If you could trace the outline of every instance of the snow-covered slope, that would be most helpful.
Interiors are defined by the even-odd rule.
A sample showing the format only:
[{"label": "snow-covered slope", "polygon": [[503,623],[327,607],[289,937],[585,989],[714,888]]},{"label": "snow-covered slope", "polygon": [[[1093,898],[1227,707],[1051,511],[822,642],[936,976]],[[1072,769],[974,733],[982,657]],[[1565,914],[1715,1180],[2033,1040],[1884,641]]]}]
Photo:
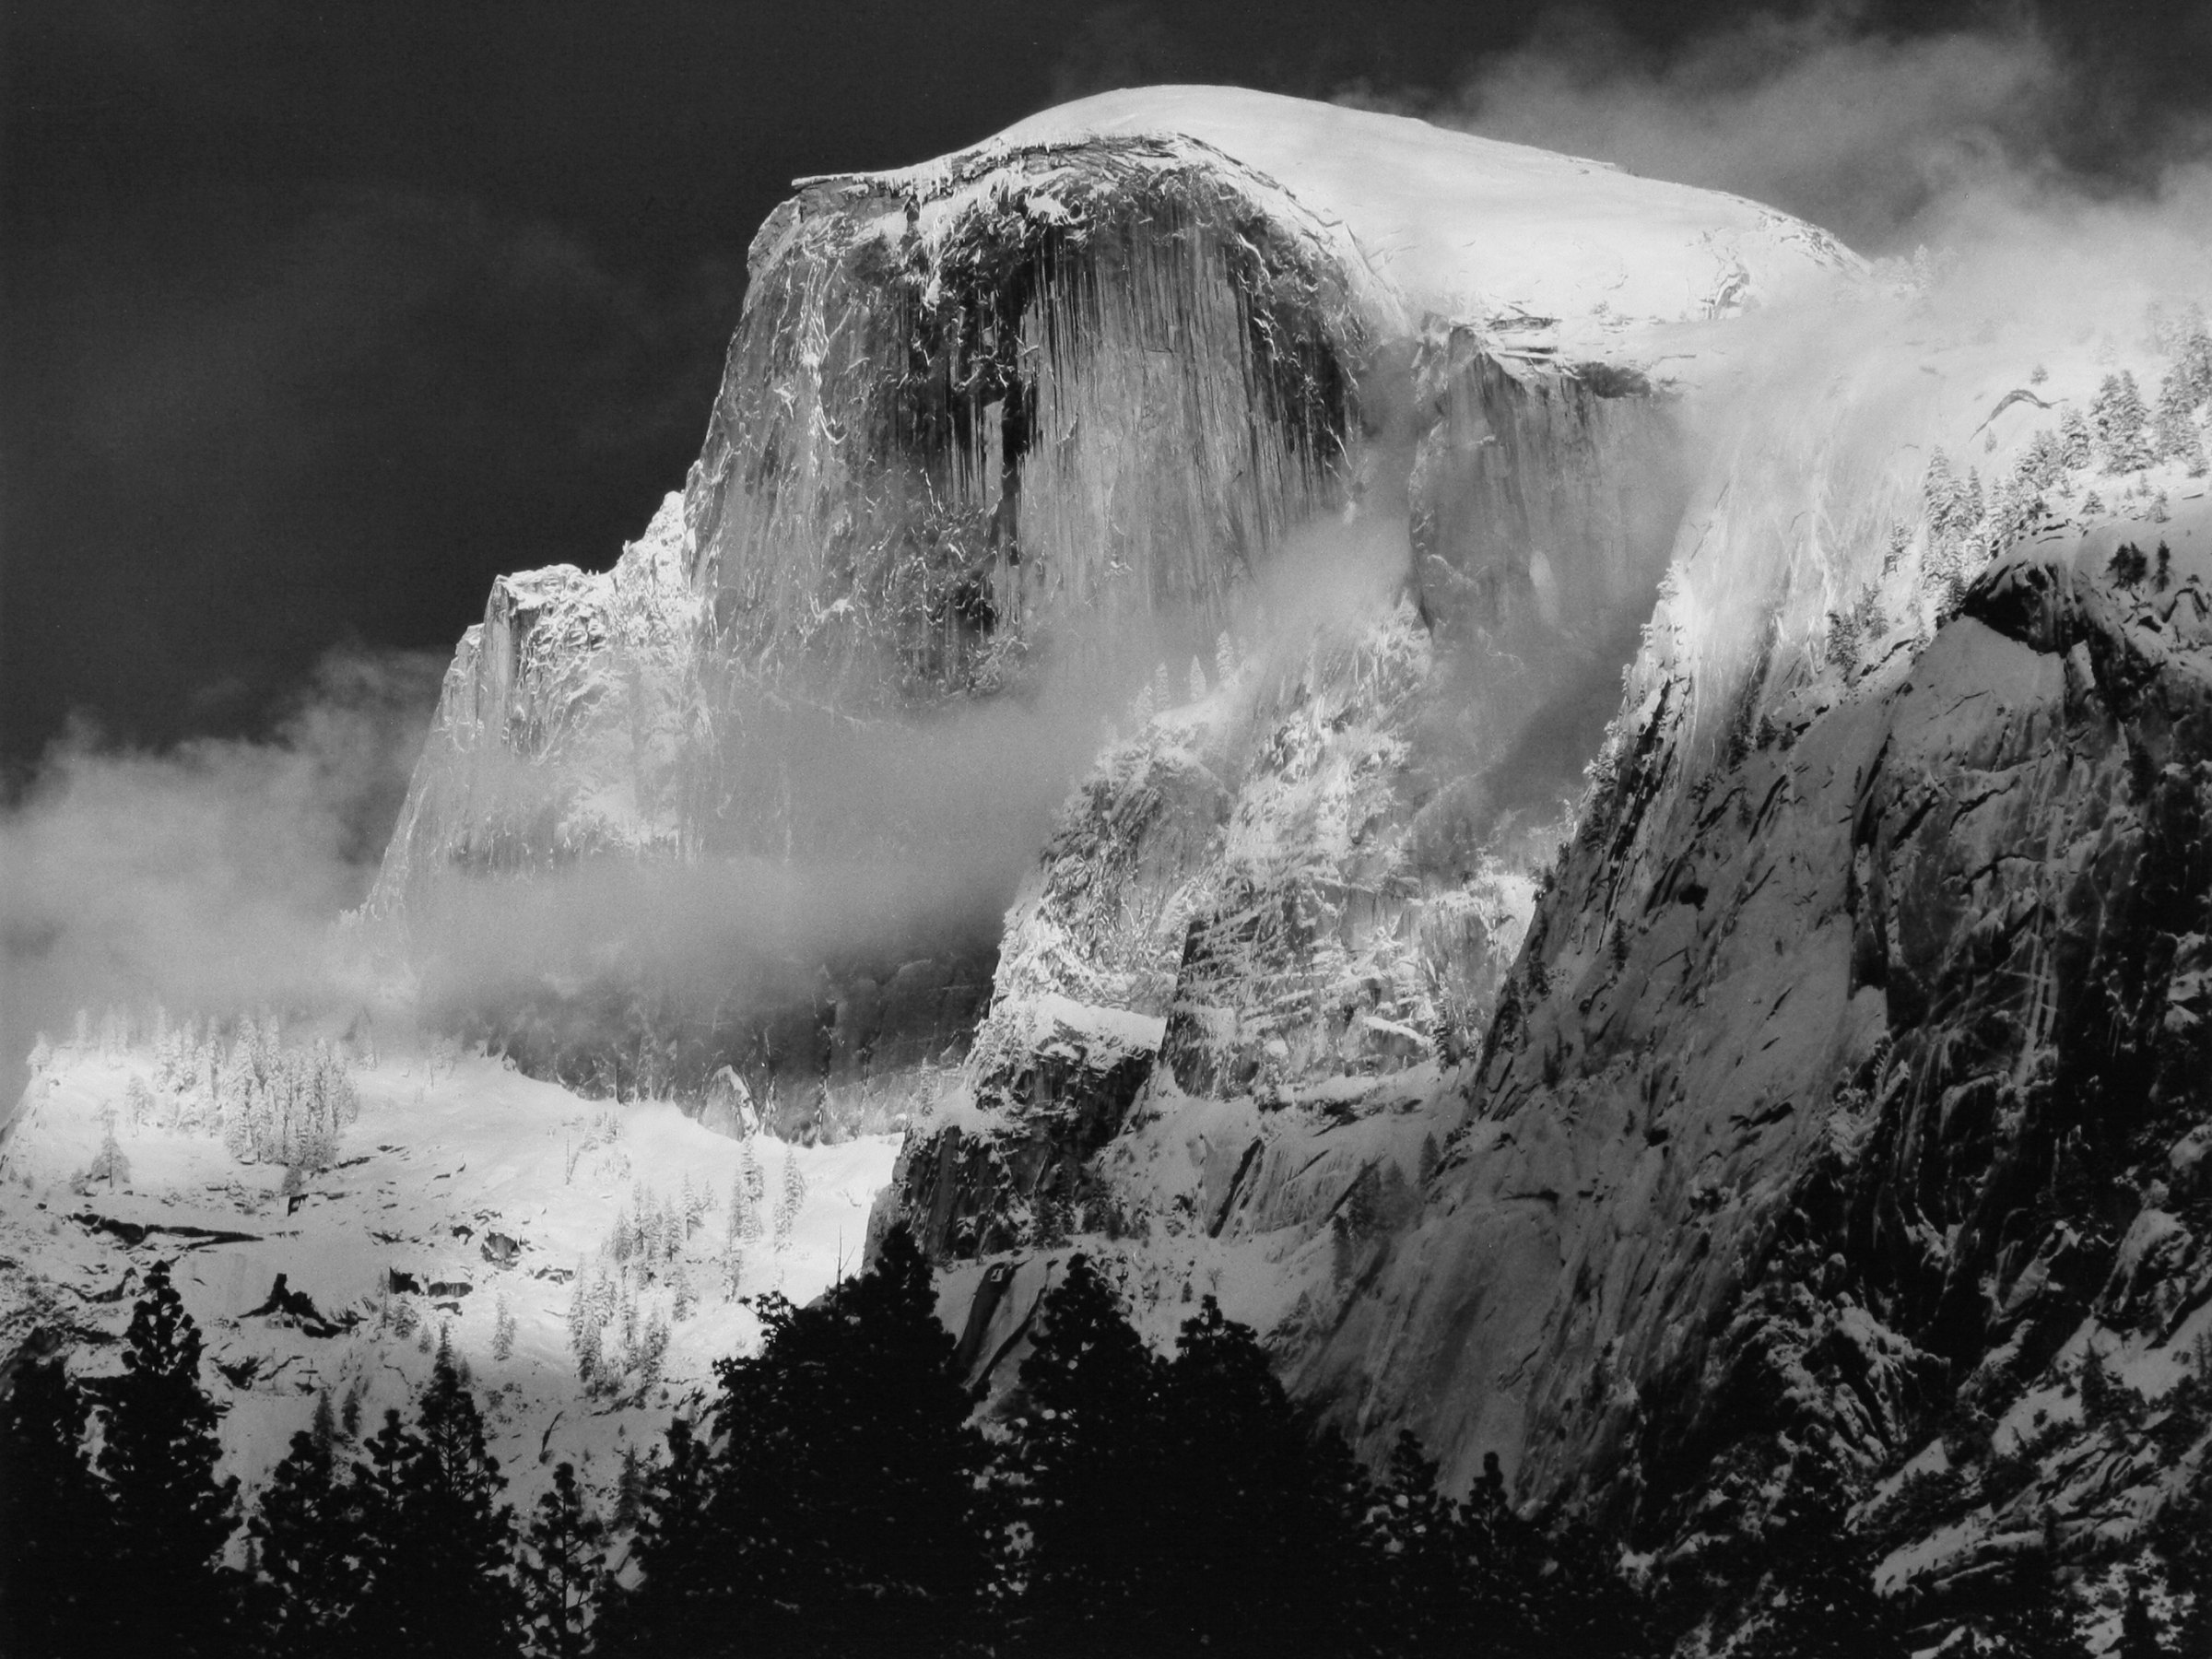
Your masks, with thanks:
[{"label": "snow-covered slope", "polygon": [[[147,1265],[162,1258],[207,1341],[203,1377],[222,1409],[227,1465],[251,1490],[309,1420],[318,1390],[354,1403],[366,1433],[428,1379],[439,1332],[471,1370],[513,1500],[525,1509],[565,1458],[605,1495],[627,1444],[650,1452],[673,1411],[692,1411],[712,1391],[712,1363],[758,1339],[758,1321],[737,1299],[774,1289],[804,1302],[857,1263],[870,1202],[887,1177],[896,1143],[885,1135],[811,1147],[713,1133],[663,1101],[609,1108],[449,1044],[398,1056],[355,1051],[359,1112],[324,1170],[240,1160],[200,1100],[165,1084],[155,1051],[111,1040],[58,1049],[35,1074],[0,1143],[0,1347],[12,1357],[28,1338],[76,1344],[83,1374],[111,1370]],[[582,1388],[571,1327],[580,1276],[609,1302],[600,1389]],[[763,1189],[750,1228],[732,1207],[749,1162]],[[652,1259],[638,1240],[641,1218],[661,1232]],[[101,1152],[111,1128],[120,1159],[111,1174]]]}]

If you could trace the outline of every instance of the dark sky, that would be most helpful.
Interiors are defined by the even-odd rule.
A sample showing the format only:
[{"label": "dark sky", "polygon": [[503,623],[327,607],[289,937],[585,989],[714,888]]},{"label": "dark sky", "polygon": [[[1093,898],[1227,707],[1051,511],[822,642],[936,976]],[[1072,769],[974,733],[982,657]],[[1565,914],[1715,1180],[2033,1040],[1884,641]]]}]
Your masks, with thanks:
[{"label": "dark sky", "polygon": [[[1061,96],[1142,80],[1215,79],[1324,97],[1355,81],[1418,97],[1528,37],[1540,19],[1535,2],[1112,6],[1068,0],[624,4],[127,5],[9,0],[0,29],[0,765],[20,771],[77,712],[117,742],[260,730],[333,645],[448,650],[500,571],[562,560],[603,567],[693,457],[742,290],[746,243],[795,174],[908,163],[971,142]],[[2100,88],[2074,130],[2083,166],[2124,171],[2143,126],[2171,120],[2212,76],[2212,6],[2098,5],[2045,16]],[[1659,54],[1745,12],[1716,0],[1616,7],[1634,49]],[[1988,12],[1853,10],[1853,26],[1911,31]]]}]

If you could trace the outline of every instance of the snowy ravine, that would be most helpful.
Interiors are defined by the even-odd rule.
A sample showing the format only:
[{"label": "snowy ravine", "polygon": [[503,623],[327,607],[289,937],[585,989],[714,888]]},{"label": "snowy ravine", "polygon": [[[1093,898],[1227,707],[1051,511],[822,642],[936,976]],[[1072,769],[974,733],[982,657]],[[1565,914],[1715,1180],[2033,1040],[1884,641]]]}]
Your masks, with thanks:
[{"label": "snowy ravine", "polygon": [[[451,894],[598,865],[702,872],[755,860],[900,866],[911,826],[806,782],[821,753],[918,752],[965,717],[1088,694],[1061,804],[988,945],[899,934],[792,963],[774,994],[607,979],[474,1017],[495,1054],[644,1106],[590,1101],[485,1060],[366,1070],[342,1169],[292,1216],[209,1140],[122,1139],[139,1194],[68,1195],[135,1060],[68,1049],[34,1082],[6,1141],[8,1270],[86,1330],[112,1330],[123,1244],[78,1212],[255,1233],[195,1244],[183,1283],[254,1400],[317,1366],[421,1369],[416,1347],[359,1328],[312,1341],[247,1318],[280,1270],[333,1318],[403,1272],[471,1282],[453,1325],[482,1382],[517,1378],[511,1434],[646,1432],[661,1403],[585,1406],[565,1349],[570,1290],[532,1276],[597,1251],[633,1182],[711,1189],[695,1250],[712,1257],[743,1145],[797,1159],[809,1195],[790,1244],[744,1256],[799,1296],[901,1218],[924,1241],[981,1398],[1006,1400],[1041,1293],[1074,1249],[1102,1258],[1159,1343],[1208,1294],[1263,1332],[1288,1382],[1375,1453],[1411,1428],[1462,1488],[1494,1452],[1526,1505],[1583,1512],[1645,1559],[1754,1535],[1794,1470],[1840,1468],[1893,1588],[1982,1574],[2050,1520],[2077,1579],[2147,1563],[2165,1506],[2204,1477],[2211,1424],[2180,1387],[2212,1361],[2212,516],[2204,460],[2212,338],[2187,294],[2077,326],[1942,300],[1925,269],[1874,271],[1819,230],[1750,203],[1393,118],[1211,88],[1091,98],[909,171],[805,181],[753,241],[750,286],[699,464],[612,571],[505,577],[460,650],[361,935],[433,939]],[[715,1292],[669,1349],[675,1386],[749,1328]],[[487,1360],[497,1284],[518,1312],[513,1360]],[[2121,1404],[2084,1413],[2081,1377],[2093,1349]],[[530,1243],[495,1275],[481,1258],[486,1228]],[[567,1161],[604,1112],[620,1138]]]}]

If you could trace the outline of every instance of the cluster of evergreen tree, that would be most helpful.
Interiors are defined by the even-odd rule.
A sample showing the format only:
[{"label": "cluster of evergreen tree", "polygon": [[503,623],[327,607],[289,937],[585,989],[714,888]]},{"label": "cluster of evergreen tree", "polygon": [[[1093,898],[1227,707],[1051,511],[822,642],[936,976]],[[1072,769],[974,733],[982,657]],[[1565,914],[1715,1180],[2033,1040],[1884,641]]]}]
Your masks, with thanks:
[{"label": "cluster of evergreen tree", "polygon": [[[152,1082],[135,1075],[126,1086],[124,1107],[130,1125],[218,1133],[240,1161],[273,1163],[312,1171],[335,1162],[342,1132],[359,1117],[359,1099],[345,1053],[326,1039],[303,1046],[284,1044],[276,1016],[241,1018],[227,1042],[218,1021],[190,1017],[175,1023],[159,1005],[146,1020],[110,1008],[95,1031],[87,1014],[79,1009],[70,1050],[122,1060],[142,1042],[152,1047]],[[53,1048],[42,1034],[29,1058],[35,1073],[53,1062]]]},{"label": "cluster of evergreen tree", "polygon": [[[568,1330],[581,1381],[593,1393],[617,1394],[631,1378],[641,1387],[656,1383],[672,1335],[672,1325],[688,1318],[699,1300],[687,1254],[692,1235],[712,1206],[712,1194],[692,1186],[687,1175],[678,1196],[664,1199],[642,1182],[634,1183],[630,1206],[621,1213],[598,1263],[580,1261],[572,1284]],[[611,1354],[606,1341],[609,1331],[616,1336]]]},{"label": "cluster of evergreen tree", "polygon": [[211,1028],[202,1038],[192,1022],[156,1041],[155,1100],[169,1097],[172,1117],[218,1129],[233,1158],[314,1171],[335,1162],[342,1132],[359,1117],[359,1100],[343,1055],[325,1040],[305,1048],[285,1046],[275,1017],[242,1019],[227,1047]]},{"label": "cluster of evergreen tree", "polygon": [[[239,1531],[236,1482],[218,1479],[217,1410],[198,1383],[201,1341],[164,1269],[156,1267],[129,1329],[123,1375],[77,1386],[53,1360],[20,1367],[0,1418],[0,1651],[30,1659],[115,1654],[406,1656],[818,1656],[1427,1655],[1619,1659],[1665,1653],[1698,1624],[1740,1630],[1745,1659],[1902,1659],[1927,1632],[1873,1590],[1873,1546],[1851,1539],[1841,1485],[1795,1481],[1764,1537],[1692,1567],[1653,1596],[1634,1592],[1592,1533],[1535,1524],[1512,1510],[1495,1459],[1464,1501],[1440,1492],[1437,1467],[1408,1435],[1378,1477],[1290,1403],[1252,1333],[1205,1300],[1167,1358],[1149,1350],[1098,1269],[1077,1255],[1042,1301],[1010,1414],[978,1425],[919,1250],[898,1230],[871,1271],[805,1308],[767,1297],[760,1351],[724,1361],[711,1421],[677,1420],[652,1460],[627,1459],[617,1512],[603,1522],[566,1463],[524,1524],[506,1506],[465,1371],[443,1348],[409,1418],[396,1410],[358,1448],[323,1399]],[[1971,1653],[2055,1658],[2082,1653],[2049,1543],[1947,1614],[1965,1619]],[[2127,1658],[2176,1651],[2136,1589],[2125,1612]],[[2170,1552],[2205,1616],[2202,1546]]]},{"label": "cluster of evergreen tree", "polygon": [[904,1231],[892,1233],[871,1273],[803,1310],[771,1298],[761,1307],[769,1335],[759,1355],[724,1361],[711,1435],[680,1421],[643,1480],[630,1567],[593,1632],[599,1653],[667,1655],[1022,1654],[1420,1654],[1467,1652],[1471,1635],[1491,1654],[1626,1655],[1655,1650],[1648,1612],[1586,1536],[1547,1534],[1513,1515],[1496,1466],[1465,1504],[1439,1495],[1435,1469],[1409,1438],[1379,1480],[1291,1404],[1250,1329],[1226,1318],[1209,1298],[1184,1325],[1172,1359],[1151,1354],[1096,1268],[1078,1256],[1043,1301],[1012,1418],[989,1431],[973,1424],[925,1264]]},{"label": "cluster of evergreen tree", "polygon": [[[163,1653],[191,1655],[229,1653],[229,1601],[217,1567],[235,1524],[236,1481],[218,1481],[217,1412],[197,1380],[202,1340],[162,1266],[154,1267],[126,1335],[123,1374],[101,1382],[95,1399],[68,1381],[58,1359],[22,1367],[0,1418],[0,1546],[7,1565],[0,1623],[11,1655]],[[100,1419],[97,1456],[88,1453],[87,1429],[96,1406]]]},{"label": "cluster of evergreen tree", "polygon": [[134,1312],[120,1377],[76,1385],[54,1359],[20,1368],[0,1419],[0,1651],[21,1659],[88,1659],[155,1654],[233,1659],[314,1653],[345,1659],[440,1655],[465,1659],[583,1653],[575,1636],[594,1600],[603,1540],[567,1466],[523,1529],[498,1498],[503,1483],[465,1379],[443,1347],[410,1423],[394,1409],[350,1465],[326,1396],[273,1473],[246,1524],[243,1568],[227,1562],[241,1516],[235,1478],[218,1479],[218,1409],[199,1382],[202,1339],[161,1264]]}]

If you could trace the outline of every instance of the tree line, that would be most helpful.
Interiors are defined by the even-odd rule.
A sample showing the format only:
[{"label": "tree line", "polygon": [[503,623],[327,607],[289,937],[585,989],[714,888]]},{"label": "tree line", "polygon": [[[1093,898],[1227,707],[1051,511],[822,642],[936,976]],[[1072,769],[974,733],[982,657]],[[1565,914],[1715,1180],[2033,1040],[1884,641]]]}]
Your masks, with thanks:
[{"label": "tree line", "polygon": [[[20,1367],[0,1418],[0,1637],[22,1658],[113,1654],[405,1656],[789,1656],[1477,1655],[1611,1659],[1662,1653],[1719,1606],[1753,1623],[1747,1655],[1901,1655],[1910,1650],[1900,1609],[1873,1594],[1870,1554],[1845,1538],[1841,1491],[1807,1486],[1756,1553],[1706,1563],[1671,1591],[1638,1590],[1594,1533],[1518,1515],[1494,1458],[1464,1501],[1440,1492],[1437,1467],[1408,1435],[1377,1474],[1289,1401],[1252,1331],[1203,1300],[1167,1357],[1150,1351],[1097,1267],[1077,1255],[1044,1298],[1009,1410],[979,1423],[935,1311],[930,1271],[907,1233],[893,1231],[872,1269],[806,1307],[765,1297],[759,1351],[720,1362],[716,1399],[697,1422],[678,1418],[653,1457],[627,1465],[613,1515],[598,1515],[569,1464],[525,1517],[508,1507],[464,1367],[443,1347],[410,1417],[394,1408],[367,1441],[352,1445],[324,1398],[241,1524],[237,1481],[218,1479],[218,1410],[198,1383],[201,1339],[163,1267],[153,1270],[128,1332],[122,1375],[73,1383],[56,1360]],[[2008,1586],[1977,1651],[2041,1655],[2075,1650],[2049,1573]]]}]

